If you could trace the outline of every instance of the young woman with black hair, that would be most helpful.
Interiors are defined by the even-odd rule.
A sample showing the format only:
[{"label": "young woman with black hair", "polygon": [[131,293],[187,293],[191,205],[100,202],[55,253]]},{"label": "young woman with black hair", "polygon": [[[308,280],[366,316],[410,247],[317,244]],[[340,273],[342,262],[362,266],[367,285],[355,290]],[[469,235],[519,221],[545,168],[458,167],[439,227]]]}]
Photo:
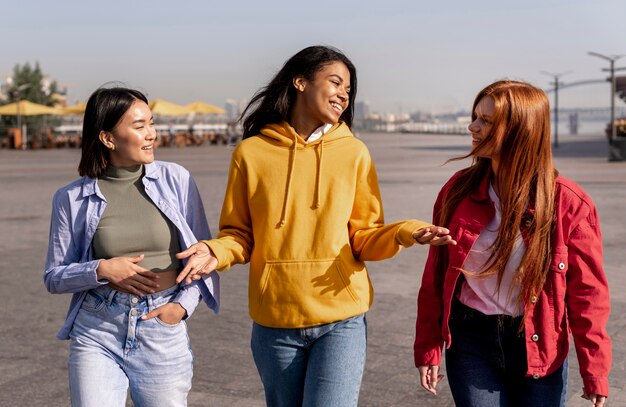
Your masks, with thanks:
[{"label": "young woman with black hair", "polygon": [[190,173],[178,164],[154,161],[154,143],[156,136],[152,115],[144,95],[136,90],[118,87],[97,89],[88,100],[84,118],[82,149],[79,171],[81,178],[58,190],[53,199],[49,244],[44,279],[50,293],[74,293],[66,320],[58,335],[58,339],[70,339],[69,368],[70,395],[73,406],[124,406],[128,389],[135,406],[184,406],[191,386],[193,359],[184,319],[190,316],[201,299],[217,313],[219,303],[219,279],[216,272],[187,285],[177,283],[176,278],[183,265],[176,254],[201,239],[211,238],[201,199]]},{"label": "young woman with black hair", "polygon": [[366,352],[366,314],[373,300],[373,291],[364,261],[387,259],[416,242],[437,245],[452,243],[447,230],[414,219],[385,225],[376,172],[367,148],[350,130],[357,87],[356,70],[348,58],[336,49],[322,46],[304,48],[288,60],[272,80],[253,98],[243,115],[244,139],[233,153],[218,238],[193,245],[184,254],[192,257],[178,279],[191,281],[214,269],[225,270],[234,264],[250,262],[249,287],[249,312],[254,321],[251,341],[253,356],[264,386],[268,406],[301,406],[348,407],[357,405]]}]

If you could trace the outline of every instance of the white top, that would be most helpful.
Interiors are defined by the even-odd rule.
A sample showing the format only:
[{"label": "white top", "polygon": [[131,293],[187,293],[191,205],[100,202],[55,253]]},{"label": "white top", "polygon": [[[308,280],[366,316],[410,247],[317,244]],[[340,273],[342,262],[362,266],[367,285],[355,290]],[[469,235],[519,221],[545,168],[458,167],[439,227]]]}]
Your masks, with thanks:
[{"label": "white top", "polygon": [[306,141],[307,144],[315,141],[321,138],[332,126],[332,124],[324,124],[316,129],[308,138]]},{"label": "white top", "polygon": [[[484,279],[467,276],[462,285],[458,298],[462,303],[487,315],[506,314],[504,315],[518,316],[523,313],[523,307],[515,305],[520,291],[518,285],[513,283],[514,274],[521,261],[526,249],[523,239],[518,229],[512,253],[505,268],[499,291],[497,287],[497,273]],[[493,248],[501,221],[501,215],[500,202],[491,184],[489,190],[489,195],[494,203],[496,213],[494,217],[480,234],[469,253],[462,267],[465,270],[477,274],[484,270]]]}]

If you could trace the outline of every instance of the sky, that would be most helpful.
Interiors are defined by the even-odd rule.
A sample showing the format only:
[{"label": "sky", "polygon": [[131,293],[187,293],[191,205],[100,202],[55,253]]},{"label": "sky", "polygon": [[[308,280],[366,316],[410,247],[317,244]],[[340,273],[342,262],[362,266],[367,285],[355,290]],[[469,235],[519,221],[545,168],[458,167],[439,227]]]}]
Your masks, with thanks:
[{"label": "sky", "polygon": [[[231,0],[118,0],[98,1],[76,0],[2,0],[0,34],[3,39],[0,55],[0,81],[4,82],[16,64],[38,62],[45,73],[68,89],[68,103],[85,101],[94,90],[107,82],[118,81],[147,93],[149,99],[160,98],[183,104],[199,99],[222,107],[227,99],[245,101],[267,83],[289,57],[309,45],[329,45],[341,49],[356,65],[358,77],[357,101],[366,101],[375,112],[406,113],[418,110],[435,113],[470,109],[475,94],[488,83],[505,78],[527,81],[549,90],[554,78],[542,72],[561,74],[564,83],[607,78],[609,62],[587,54],[591,51],[606,55],[626,55],[626,36],[624,32],[626,0],[388,0],[292,1],[284,0],[243,1]],[[608,107],[611,102],[609,82],[560,90],[559,107]],[[626,67],[625,57],[616,62],[616,67]]]}]

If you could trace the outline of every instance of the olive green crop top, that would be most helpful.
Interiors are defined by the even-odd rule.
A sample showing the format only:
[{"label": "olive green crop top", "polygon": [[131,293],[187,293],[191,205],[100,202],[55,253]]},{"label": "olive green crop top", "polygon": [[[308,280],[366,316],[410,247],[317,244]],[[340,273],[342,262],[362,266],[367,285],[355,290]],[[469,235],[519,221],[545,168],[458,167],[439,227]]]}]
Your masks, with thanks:
[{"label": "olive green crop top", "polygon": [[108,166],[104,176],[98,179],[98,185],[107,202],[106,207],[97,227],[92,243],[94,259],[106,259],[122,256],[134,256],[144,254],[144,258],[138,265],[154,272],[170,270],[178,270],[181,263],[174,255],[180,251],[180,246],[177,229],[157,207],[146,194],[142,180],[144,169],[142,165],[128,168],[119,168]]}]

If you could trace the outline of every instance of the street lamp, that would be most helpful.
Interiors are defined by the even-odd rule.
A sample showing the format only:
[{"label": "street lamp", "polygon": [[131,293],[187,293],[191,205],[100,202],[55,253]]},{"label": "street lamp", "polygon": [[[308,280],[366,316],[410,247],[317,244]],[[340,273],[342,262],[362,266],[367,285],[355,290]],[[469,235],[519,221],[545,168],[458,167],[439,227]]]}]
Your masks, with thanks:
[{"label": "street lamp", "polygon": [[22,149],[27,149],[27,139],[26,132],[22,130],[21,117],[20,109],[21,93],[22,91],[30,88],[32,84],[26,83],[16,87],[17,111],[17,126],[20,132],[22,140]]},{"label": "street lamp", "polygon": [[558,140],[558,100],[559,78],[562,76],[572,72],[570,71],[565,72],[557,74],[544,71],[541,71],[541,73],[550,76],[554,78],[554,91],[555,95],[554,112],[554,124],[555,122],[554,131],[554,147],[557,148],[559,147]]},{"label": "street lamp", "polygon": [[616,88],[615,69],[614,65],[615,61],[623,57],[625,55],[612,55],[608,56],[594,52],[588,52],[589,55],[601,58],[610,62],[610,69],[603,69],[603,71],[610,71],[611,89],[611,113],[610,120],[611,130],[610,145],[616,138],[615,111],[615,96]]}]

